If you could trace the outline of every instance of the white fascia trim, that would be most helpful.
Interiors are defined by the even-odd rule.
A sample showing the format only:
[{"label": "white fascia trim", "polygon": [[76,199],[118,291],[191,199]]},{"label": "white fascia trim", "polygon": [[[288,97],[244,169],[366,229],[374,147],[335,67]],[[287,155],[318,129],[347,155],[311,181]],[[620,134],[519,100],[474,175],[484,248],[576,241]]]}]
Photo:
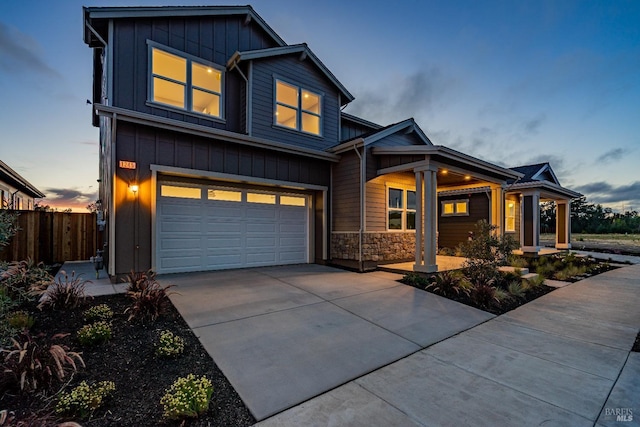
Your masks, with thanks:
[{"label": "white fascia trim", "polygon": [[582,194],[565,188],[559,185],[552,183],[548,181],[536,181],[534,182],[516,183],[510,186],[507,194],[517,192],[513,190],[530,190],[528,189],[546,190],[550,192],[555,193],[558,195],[568,197],[574,199],[582,197]]},{"label": "white fascia trim", "polygon": [[353,139],[330,148],[326,151],[335,154],[341,154],[354,148],[361,148],[364,144],[364,139],[360,137]]},{"label": "white fascia trim", "polygon": [[205,179],[247,184],[261,185],[300,190],[328,191],[328,187],[319,185],[263,178],[232,174],[192,169],[152,164],[149,169],[153,172],[169,175],[184,177]]},{"label": "white fascia trim", "polygon": [[324,160],[336,162],[340,160],[339,156],[323,151],[304,148],[236,133],[181,121],[177,120],[160,117],[149,114],[137,112],[117,107],[106,106],[101,104],[94,104],[97,113],[102,116],[112,117],[116,113],[119,120],[180,132],[236,143],[263,149],[272,150]]},{"label": "white fascia trim", "polygon": [[549,164],[545,164],[537,173],[533,175],[531,179],[536,180],[537,180],[540,175],[546,171],[549,171],[553,179],[553,183],[557,185],[560,185],[559,181],[551,168]]}]

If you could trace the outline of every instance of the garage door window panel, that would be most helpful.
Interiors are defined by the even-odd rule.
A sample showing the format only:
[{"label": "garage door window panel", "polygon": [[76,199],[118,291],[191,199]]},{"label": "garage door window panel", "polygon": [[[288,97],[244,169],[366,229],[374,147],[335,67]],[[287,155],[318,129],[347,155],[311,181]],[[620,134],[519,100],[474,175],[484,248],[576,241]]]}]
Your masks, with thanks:
[{"label": "garage door window panel", "polygon": [[199,188],[177,186],[167,185],[161,185],[161,196],[164,197],[182,198],[189,199],[201,199],[201,189]]}]

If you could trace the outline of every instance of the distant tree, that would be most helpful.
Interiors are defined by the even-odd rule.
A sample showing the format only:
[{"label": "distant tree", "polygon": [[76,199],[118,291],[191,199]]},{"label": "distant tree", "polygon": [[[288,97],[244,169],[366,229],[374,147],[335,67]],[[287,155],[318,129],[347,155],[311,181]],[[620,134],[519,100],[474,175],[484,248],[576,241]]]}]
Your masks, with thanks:
[{"label": "distant tree", "polygon": [[556,206],[555,202],[551,201],[549,202],[545,202],[540,204],[540,222],[541,232],[546,233],[550,233],[555,232],[556,224]]},{"label": "distant tree", "polygon": [[34,205],[34,211],[40,211],[49,212],[53,212],[53,209],[48,205],[44,205],[39,203],[41,202],[36,202]]}]

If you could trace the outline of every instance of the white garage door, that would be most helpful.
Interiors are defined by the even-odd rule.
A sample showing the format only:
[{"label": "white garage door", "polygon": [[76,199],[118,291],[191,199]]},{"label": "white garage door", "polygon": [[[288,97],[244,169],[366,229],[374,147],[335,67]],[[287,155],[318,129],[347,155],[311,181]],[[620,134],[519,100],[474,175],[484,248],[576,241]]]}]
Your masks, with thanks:
[{"label": "white garage door", "polygon": [[309,262],[308,227],[309,197],[305,195],[231,188],[164,183],[159,183],[157,202],[157,245],[156,260],[158,273],[163,273],[210,270],[303,263]]}]

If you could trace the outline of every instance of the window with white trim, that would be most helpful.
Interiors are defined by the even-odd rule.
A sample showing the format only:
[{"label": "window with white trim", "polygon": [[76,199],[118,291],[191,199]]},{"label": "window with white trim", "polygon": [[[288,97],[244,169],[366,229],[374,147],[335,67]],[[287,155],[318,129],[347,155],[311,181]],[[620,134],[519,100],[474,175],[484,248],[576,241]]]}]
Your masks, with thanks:
[{"label": "window with white trim", "polygon": [[441,202],[442,209],[441,216],[469,216],[469,199],[462,199],[460,200],[449,200]]},{"label": "window with white trim", "polygon": [[169,51],[152,45],[150,49],[150,88],[149,101],[177,108],[204,115],[222,118],[222,92],[224,75],[222,69],[212,63],[173,50]]},{"label": "window with white trim", "polygon": [[515,232],[515,212],[516,210],[515,205],[515,201],[511,200],[507,200],[506,204],[505,213],[505,231],[510,232]]},{"label": "window with white trim", "polygon": [[278,80],[275,81],[275,113],[274,122],[276,125],[316,135],[321,135],[321,108],[322,96],[306,89]]},{"label": "window with white trim", "polygon": [[387,230],[415,230],[416,222],[416,194],[415,190],[401,189],[403,188],[388,187]]}]

